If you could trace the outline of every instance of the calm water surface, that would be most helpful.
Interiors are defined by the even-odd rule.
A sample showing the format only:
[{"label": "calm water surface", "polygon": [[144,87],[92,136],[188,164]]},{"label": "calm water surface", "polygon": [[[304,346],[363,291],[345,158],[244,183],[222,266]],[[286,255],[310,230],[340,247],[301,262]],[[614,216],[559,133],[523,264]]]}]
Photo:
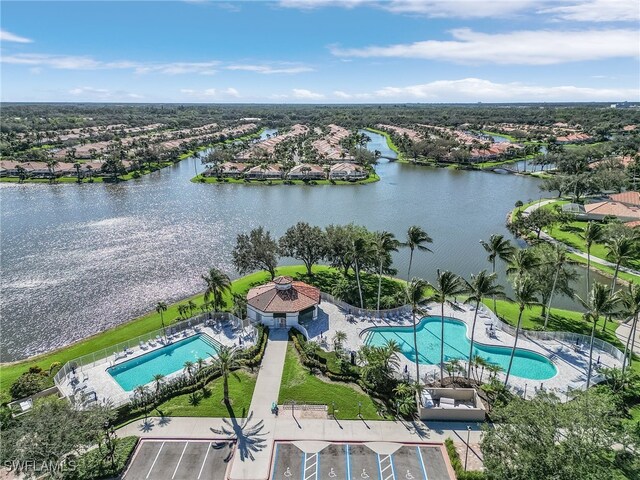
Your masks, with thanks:
[{"label": "calm water surface", "polygon": [[[517,201],[540,198],[537,179],[508,175],[426,168],[383,161],[376,167],[382,181],[364,186],[259,186],[200,184],[190,182],[195,170],[204,170],[199,159],[187,159],[178,164],[138,179],[118,184],[0,185],[1,254],[0,311],[2,318],[2,340],[0,351],[2,361],[13,360],[64,345],[123,322],[152,309],[158,300],[173,302],[204,289],[200,276],[211,266],[218,266],[236,278],[230,259],[236,236],[262,224],[278,236],[300,219],[319,225],[354,222],[402,236],[409,225],[421,224],[434,239],[433,254],[416,254],[412,274],[434,279],[436,268],[449,269],[466,276],[489,266],[479,242],[494,233],[507,233],[504,224],[507,213]],[[395,256],[400,276],[406,275],[408,256],[405,251]]]}]

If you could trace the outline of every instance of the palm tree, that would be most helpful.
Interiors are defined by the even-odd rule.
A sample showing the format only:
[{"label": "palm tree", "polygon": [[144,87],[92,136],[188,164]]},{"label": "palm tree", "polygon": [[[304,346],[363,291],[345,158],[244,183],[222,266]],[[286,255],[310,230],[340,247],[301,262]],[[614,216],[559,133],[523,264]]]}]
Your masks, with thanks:
[{"label": "palm tree", "polygon": [[134,398],[138,400],[139,404],[143,406],[144,408],[145,420],[145,424],[147,419],[147,405],[150,393],[147,387],[143,385],[138,385],[134,390]]},{"label": "palm tree", "polygon": [[183,370],[188,376],[190,380],[192,378],[195,366],[194,362],[188,360],[184,362],[183,366]]},{"label": "palm tree", "polygon": [[363,297],[362,288],[360,280],[360,270],[362,263],[365,259],[369,252],[369,246],[366,240],[360,236],[359,236],[353,241],[351,255],[353,256],[354,266],[359,294],[360,300],[360,308],[364,308],[364,304]]},{"label": "palm tree", "polygon": [[469,295],[465,302],[469,304],[475,304],[475,308],[471,331],[468,369],[467,377],[470,379],[473,355],[474,335],[479,306],[484,297],[493,296],[504,296],[504,288],[500,285],[496,284],[497,273],[487,273],[486,269],[476,275],[471,275],[471,282],[464,280],[466,287],[466,291]]},{"label": "palm tree", "polygon": [[623,307],[623,311],[625,315],[632,318],[632,324],[629,335],[625,345],[624,355],[622,369],[624,371],[626,367],[627,355],[629,351],[629,365],[631,365],[635,342],[638,321],[640,316],[640,285],[636,284],[629,284],[628,288],[618,292],[618,296]]},{"label": "palm tree", "polygon": [[384,230],[383,232],[377,233],[375,241],[373,245],[375,253],[378,258],[379,266],[379,276],[377,302],[377,311],[381,310],[380,309],[381,284],[382,276],[383,262],[391,252],[397,252],[399,243],[393,234]]},{"label": "palm tree", "polygon": [[637,253],[637,249],[634,240],[626,236],[617,236],[607,240],[605,247],[608,251],[608,256],[610,260],[616,264],[613,278],[611,286],[611,292],[615,294],[615,288],[620,266],[633,257]]},{"label": "palm tree", "polygon": [[412,307],[412,319],[413,327],[414,349],[416,372],[416,381],[418,384],[420,380],[419,371],[419,355],[417,339],[417,322],[416,313],[418,313],[418,306],[423,297],[424,291],[428,284],[424,279],[414,278],[410,281],[409,281],[406,287],[407,296]]},{"label": "palm tree", "polygon": [[592,369],[593,349],[596,325],[601,315],[607,315],[613,311],[617,302],[617,297],[612,296],[609,288],[599,283],[595,283],[592,288],[589,298],[585,301],[578,297],[579,301],[588,310],[584,315],[585,320],[592,323],[592,328],[590,342],[589,364],[586,387],[588,389],[590,385]]},{"label": "palm tree", "polygon": [[239,350],[235,347],[231,347],[224,345],[219,347],[216,355],[211,355],[213,359],[212,365],[214,369],[218,370],[223,378],[223,399],[225,404],[229,404],[229,394],[228,379],[234,370],[238,369],[240,366]]},{"label": "palm tree", "polygon": [[525,308],[529,308],[537,302],[537,288],[536,284],[531,277],[525,275],[516,278],[514,282],[514,292],[515,300],[519,308],[519,313],[514,342],[504,383],[505,388],[507,386],[510,374],[520,332],[523,313]]},{"label": "palm tree", "polygon": [[[508,239],[505,239],[503,235],[492,234],[488,242],[481,240],[480,243],[488,254],[488,260],[492,266],[492,273],[496,273],[496,260],[499,259],[506,262],[509,261],[515,250],[515,248]],[[497,306],[495,296],[493,300],[494,306],[494,311],[497,316]]]},{"label": "palm tree", "polygon": [[407,232],[406,240],[401,246],[410,248],[410,256],[407,279],[411,279],[410,275],[414,250],[417,249],[420,251],[433,252],[423,244],[428,243],[432,243],[433,241],[431,237],[420,226],[415,225],[410,227]]},{"label": "palm tree", "polygon": [[590,220],[587,224],[584,230],[579,236],[584,240],[587,253],[587,269],[586,273],[587,283],[585,298],[588,298],[590,290],[590,253],[592,245],[602,240],[603,236],[603,230],[601,224]]},{"label": "palm tree", "polygon": [[334,351],[338,352],[342,351],[344,342],[347,340],[347,334],[343,331],[336,331],[335,336],[334,334],[333,341]]},{"label": "palm tree", "polygon": [[162,374],[158,373],[153,376],[153,381],[155,385],[155,392],[156,396],[158,395],[161,387],[163,385],[165,376]]},{"label": "palm tree", "polygon": [[532,249],[521,249],[516,251],[511,256],[508,268],[507,269],[507,274],[513,276],[517,279],[522,278],[531,272],[540,265],[540,260]]},{"label": "palm tree", "polygon": [[437,270],[437,280],[435,284],[429,284],[434,291],[434,293],[430,300],[440,303],[441,307],[441,337],[440,360],[440,379],[442,383],[444,376],[444,346],[445,342],[444,337],[444,305],[451,297],[455,297],[465,292],[464,284],[459,276],[449,271],[440,272],[440,270]]},{"label": "palm tree", "polygon": [[168,306],[165,302],[161,301],[156,304],[156,309],[155,307],[156,312],[160,314],[161,318],[162,327],[163,331],[163,335],[166,336],[165,326],[163,318],[163,312],[167,311]]},{"label": "palm tree", "polygon": [[568,260],[568,256],[566,248],[560,244],[555,244],[553,248],[552,258],[552,262],[554,267],[554,279],[550,296],[548,301],[543,329],[546,330],[548,322],[552,300],[554,295],[558,279],[558,277]]},{"label": "palm tree", "polygon": [[216,267],[212,267],[209,271],[207,275],[202,275],[201,277],[206,283],[207,287],[204,293],[204,301],[208,303],[211,298],[213,310],[215,310],[223,305],[223,293],[231,291],[231,283],[230,279],[226,273]]}]

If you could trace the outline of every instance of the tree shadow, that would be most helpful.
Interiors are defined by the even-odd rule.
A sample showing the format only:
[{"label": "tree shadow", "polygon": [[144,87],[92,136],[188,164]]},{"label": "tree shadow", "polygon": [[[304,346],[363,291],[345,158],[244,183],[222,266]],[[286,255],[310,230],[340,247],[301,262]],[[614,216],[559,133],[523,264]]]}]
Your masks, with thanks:
[{"label": "tree shadow", "polygon": [[217,435],[223,435],[233,437],[237,440],[237,449],[241,462],[247,459],[254,460],[254,453],[261,451],[266,447],[266,441],[264,437],[268,432],[263,432],[265,422],[261,420],[252,425],[253,412],[250,412],[247,418],[240,423],[236,420],[235,415],[231,406],[227,403],[227,408],[231,417],[222,419],[223,424],[222,428],[218,429],[211,428],[210,430]]},{"label": "tree shadow", "polygon": [[199,392],[194,392],[189,395],[189,399],[188,401],[191,406],[197,406],[201,403],[202,399],[202,394]]}]

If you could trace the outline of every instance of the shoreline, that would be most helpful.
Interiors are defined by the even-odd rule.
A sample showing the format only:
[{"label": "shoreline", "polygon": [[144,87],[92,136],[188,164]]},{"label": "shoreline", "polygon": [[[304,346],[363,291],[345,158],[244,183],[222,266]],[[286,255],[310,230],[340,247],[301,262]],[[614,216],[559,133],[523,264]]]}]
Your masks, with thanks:
[{"label": "shoreline", "polygon": [[189,180],[193,183],[208,184],[230,184],[255,186],[294,185],[316,186],[339,185],[364,185],[380,181],[380,176],[374,171],[365,179],[353,181],[343,180],[331,180],[327,179],[319,180],[306,180],[266,179],[253,179],[255,180],[230,178],[205,177],[201,173]]}]

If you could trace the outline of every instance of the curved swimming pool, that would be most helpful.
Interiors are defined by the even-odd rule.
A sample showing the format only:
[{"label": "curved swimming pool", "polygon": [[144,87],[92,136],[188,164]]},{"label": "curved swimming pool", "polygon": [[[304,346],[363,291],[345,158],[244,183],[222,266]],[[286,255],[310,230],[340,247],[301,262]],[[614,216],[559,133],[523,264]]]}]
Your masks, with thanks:
[{"label": "curved swimming pool", "polygon": [[[542,355],[525,349],[517,348],[515,354],[511,371],[511,375],[534,380],[544,380],[554,377],[558,371],[553,363]],[[441,318],[429,316],[422,319],[417,328],[417,336],[419,359],[419,363],[431,365],[438,364],[440,360],[441,328]],[[445,317],[445,326],[444,331],[445,345],[444,352],[445,362],[456,359],[467,361],[470,347],[466,324],[460,320],[450,317]],[[371,345],[382,346],[389,340],[393,339],[398,343],[405,357],[411,362],[415,362],[415,351],[413,343],[413,329],[409,327],[376,327],[369,330],[366,342]],[[512,349],[508,347],[483,345],[474,342],[473,356],[477,355],[489,362],[501,366],[506,372]]]}]

